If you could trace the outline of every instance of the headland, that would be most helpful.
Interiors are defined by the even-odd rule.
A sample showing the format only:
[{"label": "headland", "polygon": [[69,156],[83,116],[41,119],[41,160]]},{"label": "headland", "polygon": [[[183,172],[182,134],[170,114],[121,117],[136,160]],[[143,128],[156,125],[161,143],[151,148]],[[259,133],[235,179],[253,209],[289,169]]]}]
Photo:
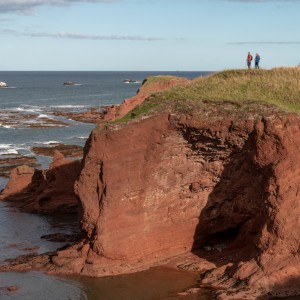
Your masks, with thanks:
[{"label": "headland", "polygon": [[[71,246],[53,253],[22,258],[1,267],[1,271],[38,269],[57,274],[78,274],[96,277],[116,275],[144,270],[153,266],[169,264],[178,268],[199,272],[200,285],[217,288],[216,297],[220,299],[255,299],[268,296],[291,296],[300,295],[299,219],[300,203],[299,195],[300,169],[299,155],[300,145],[300,70],[296,68],[279,68],[270,70],[228,70],[193,80],[158,77],[149,78],[134,98],[125,101],[119,106],[110,107],[102,116],[86,143],[82,161],[75,164],[66,160],[60,153],[56,153],[54,162],[46,177],[38,177],[43,183],[32,194],[33,170],[28,180],[19,191],[12,191],[19,173],[12,173],[8,186],[2,193],[4,199],[10,200],[14,193],[30,195],[30,200],[25,200],[27,210],[33,207],[33,211],[42,206],[47,214],[60,209],[52,205],[59,203],[63,208],[66,197],[57,197],[68,191],[73,203],[77,204],[82,233]],[[52,197],[45,196],[46,191],[51,192]],[[68,185],[63,184],[68,177]]]}]

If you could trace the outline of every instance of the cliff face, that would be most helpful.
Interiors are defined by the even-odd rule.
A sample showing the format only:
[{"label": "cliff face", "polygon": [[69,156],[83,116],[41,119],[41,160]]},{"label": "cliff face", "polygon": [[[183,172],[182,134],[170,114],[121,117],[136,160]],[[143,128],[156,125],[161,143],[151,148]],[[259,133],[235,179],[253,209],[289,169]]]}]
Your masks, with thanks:
[{"label": "cliff face", "polygon": [[[205,208],[201,211],[198,225],[196,231],[196,245],[205,246],[215,246],[220,252],[219,257],[223,258],[223,266],[214,270],[205,277],[203,282],[218,286],[237,286],[246,283],[253,289],[257,289],[258,295],[267,291],[274,294],[291,295],[299,293],[299,256],[298,251],[300,240],[298,233],[299,227],[299,176],[300,164],[298,158],[300,143],[299,118],[292,115],[282,117],[270,117],[256,121],[253,130],[248,131],[247,137],[242,147],[236,148],[224,162],[222,172],[217,183],[210,194]],[[235,130],[245,133],[239,125]]]},{"label": "cliff face", "polygon": [[[193,240],[193,229],[197,223],[197,212],[201,207],[201,203],[196,203],[191,199],[188,204],[185,194],[189,189],[189,182],[196,172],[197,165],[185,157],[189,149],[185,147],[186,142],[176,131],[172,130],[167,114],[145,120],[137,126],[133,124],[126,125],[121,130],[104,130],[100,133],[92,136],[90,149],[85,159],[84,165],[93,167],[84,167],[76,187],[77,194],[82,201],[83,211],[83,226],[89,239],[93,241],[90,245],[92,253],[113,260],[126,261],[130,263],[144,265],[188,251]],[[198,209],[190,209],[197,204]],[[96,268],[95,272],[100,272]]]},{"label": "cliff face", "polygon": [[[195,246],[195,234],[201,212],[207,204],[209,196],[220,177],[224,168],[224,161],[228,158],[235,147],[242,147],[247,136],[247,128],[244,128],[244,137],[239,137],[242,133],[238,131],[233,133],[229,132],[230,122],[221,124],[196,124],[194,119],[181,121],[167,115],[162,115],[154,118],[147,119],[137,124],[133,123],[116,130],[116,127],[105,129],[91,136],[89,149],[84,161],[84,167],[76,186],[76,191],[81,201],[83,209],[83,227],[91,244],[91,251],[97,255],[114,260],[124,260],[130,262],[137,263],[143,260],[142,264],[146,265],[153,261],[157,261],[191,251]],[[216,133],[221,129],[221,133]]]},{"label": "cliff face", "polygon": [[[298,159],[300,147],[300,121],[298,116],[272,113],[264,117],[249,114],[241,117],[233,113],[234,107],[229,108],[230,113],[220,113],[211,109],[192,115],[177,115],[162,114],[126,124],[103,125],[92,133],[85,147],[85,154],[81,165],[68,165],[58,153],[46,180],[34,194],[39,196],[30,204],[39,210],[44,198],[46,203],[54,203],[65,191],[66,185],[62,179],[68,178],[72,199],[77,201],[72,188],[76,177],[75,192],[79,201],[83,238],[72,246],[33,263],[56,273],[74,273],[92,276],[105,276],[133,272],[164,263],[175,257],[180,257],[192,252],[196,258],[192,264],[192,268],[209,270],[203,277],[202,283],[224,288],[226,297],[240,297],[239,291],[247,287],[253,289],[252,298],[269,293],[287,295],[299,294],[300,267],[299,260],[300,237],[299,202],[300,163]],[[26,269],[32,263],[25,262],[21,268]],[[32,178],[34,173],[24,170],[26,174]],[[14,187],[13,181],[9,186]]]},{"label": "cliff face", "polygon": [[294,115],[239,119],[235,117],[227,118],[213,114],[198,115],[177,117],[165,114],[125,125],[112,125],[94,132],[90,137],[85,150],[84,166],[76,186],[76,192],[81,202],[82,227],[85,237],[81,242],[66,250],[61,251],[51,260],[66,272],[97,276],[103,276],[131,272],[165,262],[170,258],[192,251],[202,259],[212,263],[211,271],[206,273],[202,283],[235,290],[246,284],[257,291],[257,295],[277,291],[285,293],[300,293],[298,287],[300,271],[299,254],[300,239],[298,233],[300,225],[299,216],[299,201],[300,163],[298,159],[300,141],[299,118]]}]

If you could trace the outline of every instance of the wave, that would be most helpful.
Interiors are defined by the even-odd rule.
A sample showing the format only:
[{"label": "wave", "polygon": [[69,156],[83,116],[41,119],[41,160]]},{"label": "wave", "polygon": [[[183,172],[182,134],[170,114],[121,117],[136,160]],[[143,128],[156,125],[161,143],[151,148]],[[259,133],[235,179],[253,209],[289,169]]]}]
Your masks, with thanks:
[{"label": "wave", "polygon": [[55,118],[53,116],[45,114],[41,114],[36,117],[38,118],[44,118],[54,120]]},{"label": "wave", "polygon": [[7,129],[15,129],[15,126],[11,125],[7,125],[0,123],[0,126]]},{"label": "wave", "polygon": [[33,107],[29,108],[23,107],[18,107],[10,110],[14,111],[23,112],[28,112],[37,113],[42,111],[42,108],[40,107]]},{"label": "wave", "polygon": [[128,82],[127,81],[123,83],[128,84],[141,84],[142,82],[142,81]]},{"label": "wave", "polygon": [[10,144],[0,144],[0,150],[3,149],[8,149],[12,147],[14,145]]},{"label": "wave", "polygon": [[6,149],[10,149],[12,148],[17,150],[26,149],[30,149],[30,146],[26,144],[0,144],[0,150]]},{"label": "wave", "polygon": [[53,145],[61,143],[58,141],[48,141],[46,142],[34,142],[34,144],[47,145]]},{"label": "wave", "polygon": [[17,155],[20,153],[15,149],[6,149],[8,150],[3,150],[1,151],[0,149],[0,155]]},{"label": "wave", "polygon": [[86,105],[54,105],[50,107],[54,108],[84,108],[89,106]]},{"label": "wave", "polygon": [[17,150],[16,146],[12,144],[0,144],[0,155],[10,155],[14,154],[16,155],[20,153]]}]

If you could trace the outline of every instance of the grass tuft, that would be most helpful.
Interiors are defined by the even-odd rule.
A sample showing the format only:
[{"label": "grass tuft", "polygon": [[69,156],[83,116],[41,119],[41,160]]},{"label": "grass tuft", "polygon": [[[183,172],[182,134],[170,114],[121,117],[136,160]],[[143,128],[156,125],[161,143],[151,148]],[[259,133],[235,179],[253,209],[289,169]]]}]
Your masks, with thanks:
[{"label": "grass tuft", "polygon": [[[224,106],[224,104],[231,104],[230,109],[246,111],[251,105],[251,111],[259,112],[274,109],[299,113],[300,111],[300,68],[295,67],[293,68],[276,68],[269,70],[228,70],[216,73],[206,77],[197,78],[185,84],[179,85],[160,93],[155,93],[134,109],[118,122],[126,122],[141,116],[163,112],[180,113],[189,113],[194,112],[200,109],[206,108],[210,105],[217,106]],[[156,80],[161,80],[160,75]]]}]

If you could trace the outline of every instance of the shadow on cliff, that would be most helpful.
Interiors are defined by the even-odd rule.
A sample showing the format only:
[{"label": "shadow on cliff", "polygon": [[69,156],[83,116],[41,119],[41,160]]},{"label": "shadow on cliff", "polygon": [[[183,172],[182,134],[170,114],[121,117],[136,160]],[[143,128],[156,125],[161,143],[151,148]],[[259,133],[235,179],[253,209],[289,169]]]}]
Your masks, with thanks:
[{"label": "shadow on cliff", "polygon": [[284,280],[279,284],[275,285],[267,295],[268,295],[269,299],[278,299],[295,300],[299,300],[300,298],[300,277],[298,276],[291,276],[291,278]]},{"label": "shadow on cliff", "polygon": [[18,207],[20,210],[31,213],[46,214],[64,214],[77,213],[78,211],[79,202],[74,191],[74,185],[80,173],[81,167],[80,161],[76,160],[57,166],[49,170],[45,174],[40,170],[34,170],[34,174],[29,174],[30,178],[30,181],[27,186],[18,190],[18,186],[24,178],[18,177],[18,175],[12,179],[13,190],[11,191],[6,188],[1,192],[1,196],[2,200],[7,202],[11,205]]},{"label": "shadow on cliff", "polygon": [[[204,157],[208,165],[216,163],[217,160],[223,167],[222,174],[216,177],[217,184],[215,184],[208,198],[206,205],[202,210],[199,217],[199,222],[196,228],[194,236],[194,242],[192,248],[193,253],[214,263],[219,266],[229,262],[236,262],[254,257],[258,254],[259,250],[256,246],[261,234],[261,229],[266,222],[268,217],[268,210],[265,200],[269,178],[272,178],[272,170],[269,166],[262,168],[255,163],[255,155],[257,151],[256,142],[256,133],[253,132],[249,134],[244,144],[239,146],[235,143],[227,141],[224,145],[220,145],[220,140],[199,134],[195,130],[191,129],[183,134],[193,150],[199,156]],[[198,143],[206,146],[199,150]],[[192,192],[201,193],[201,190]]]}]

